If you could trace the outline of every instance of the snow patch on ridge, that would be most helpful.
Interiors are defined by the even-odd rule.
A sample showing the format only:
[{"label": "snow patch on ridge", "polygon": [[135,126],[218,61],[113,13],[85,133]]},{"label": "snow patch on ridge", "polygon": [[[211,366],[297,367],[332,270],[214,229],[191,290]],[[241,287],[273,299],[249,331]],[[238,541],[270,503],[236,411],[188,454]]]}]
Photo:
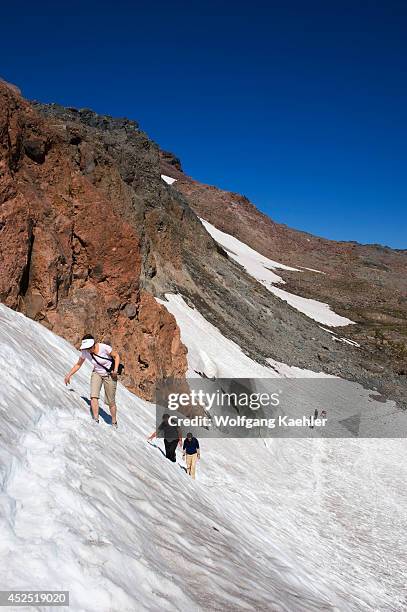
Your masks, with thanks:
[{"label": "snow patch on ridge", "polygon": [[361,345],[355,341],[344,337],[339,337],[331,330],[325,328],[319,325],[320,329],[321,329],[329,333],[335,341],[343,342],[355,347],[360,348]]},{"label": "snow patch on ridge", "polygon": [[201,372],[210,378],[214,376],[218,378],[269,378],[288,377],[319,378],[328,376],[321,372],[317,373],[312,371],[290,366],[272,359],[267,359],[271,367],[264,366],[255,362],[244,353],[239,345],[223,336],[219,330],[201,315],[198,310],[189,306],[180,294],[169,294],[165,295],[167,302],[156,298],[159,303],[164,305],[174,316],[181,331],[181,339],[188,349],[189,376],[196,376],[196,372]]},{"label": "snow patch on ridge", "polygon": [[161,175],[161,179],[168,184],[171,185],[175,182],[176,182],[177,179],[170,177],[166,175]]},{"label": "snow patch on ridge", "polygon": [[210,235],[227,251],[231,258],[236,261],[245,268],[248,273],[267,286],[270,283],[285,283],[283,279],[272,271],[272,269],[282,269],[299,272],[300,270],[283,264],[267,258],[234,237],[220,230],[202,218],[200,220]]},{"label": "snow patch on ridge", "polygon": [[267,288],[275,295],[293,307],[317,322],[333,327],[349,325],[355,323],[347,318],[339,315],[332,311],[329,305],[316,300],[299,296],[286,291],[277,287],[272,286]]},{"label": "snow patch on ridge", "polygon": [[[228,253],[231,258],[244,267],[247,272],[262,284],[272,293],[296,309],[315,321],[332,327],[353,324],[351,320],[335,313],[328,304],[315,300],[296,295],[274,286],[276,282],[284,285],[284,280],[270,269],[283,269],[301,273],[300,269],[291,267],[267,258],[234,237],[221,231],[202,218],[201,221],[208,232]],[[316,270],[311,271],[317,272],[324,273]]]},{"label": "snow patch on ridge", "polygon": [[327,273],[316,269],[311,268],[302,266],[299,266],[299,268],[307,270],[313,272],[321,274],[325,274]]}]

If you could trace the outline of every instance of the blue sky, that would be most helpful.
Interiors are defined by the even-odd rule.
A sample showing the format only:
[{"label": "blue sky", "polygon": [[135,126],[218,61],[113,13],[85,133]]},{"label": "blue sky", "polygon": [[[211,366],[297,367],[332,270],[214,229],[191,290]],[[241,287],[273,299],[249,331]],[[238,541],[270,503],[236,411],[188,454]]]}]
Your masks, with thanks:
[{"label": "blue sky", "polygon": [[2,7],[0,47],[0,76],[17,84],[28,98],[80,107],[89,107],[106,114],[135,118],[155,141],[181,158],[186,172],[199,180],[245,194],[274,220],[329,238],[381,243],[398,248],[407,248],[407,55],[406,50],[407,3],[403,1],[333,1],[205,2],[85,2],[72,1],[62,4],[52,2],[8,4]]}]

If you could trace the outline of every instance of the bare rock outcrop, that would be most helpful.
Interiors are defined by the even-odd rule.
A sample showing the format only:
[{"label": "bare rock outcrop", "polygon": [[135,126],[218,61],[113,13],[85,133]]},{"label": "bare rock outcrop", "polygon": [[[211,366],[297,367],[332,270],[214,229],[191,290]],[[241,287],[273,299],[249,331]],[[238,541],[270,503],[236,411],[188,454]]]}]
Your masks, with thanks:
[{"label": "bare rock outcrop", "polygon": [[76,345],[85,332],[93,333],[102,340],[110,340],[123,355],[126,365],[125,383],[144,397],[151,398],[155,381],[162,377],[182,377],[186,369],[186,350],[180,340],[180,333],[173,316],[140,286],[142,264],[141,231],[137,224],[137,215],[130,214],[129,202],[132,195],[112,158],[104,153],[99,143],[85,140],[80,130],[71,130],[66,123],[46,120],[10,86],[0,82],[0,298],[2,302],[37,320]]}]

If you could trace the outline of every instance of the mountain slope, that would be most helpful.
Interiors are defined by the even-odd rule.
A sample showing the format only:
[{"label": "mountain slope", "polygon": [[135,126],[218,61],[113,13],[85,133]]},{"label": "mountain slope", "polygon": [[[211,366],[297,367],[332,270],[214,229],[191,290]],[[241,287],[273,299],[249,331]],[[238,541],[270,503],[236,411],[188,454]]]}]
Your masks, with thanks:
[{"label": "mountain slope", "polygon": [[[333,312],[329,305],[292,294],[275,285],[286,282],[272,270],[287,270],[301,273],[303,270],[290,267],[262,256],[257,252],[235,238],[221,231],[206,221],[202,220],[204,226],[217,242],[223,246],[228,253],[230,257],[244,267],[247,272],[265,286],[267,287],[270,292],[279,297],[301,312],[302,312],[312,319],[318,322],[331,327],[343,327],[354,323],[350,319],[341,316]],[[322,273],[315,270],[313,271],[317,273]]]},{"label": "mountain slope", "polygon": [[[292,612],[326,610],[402,609],[406,543],[405,440],[364,440],[204,440],[197,481],[192,482],[178,466],[170,463],[144,439],[154,426],[153,406],[120,387],[118,397],[120,430],[112,430],[103,417],[99,427],[91,423],[87,401],[89,372],[86,365],[66,389],[62,377],[78,355],[68,343],[38,324],[0,305],[0,336],[4,361],[0,373],[2,393],[0,399],[3,433],[0,439],[0,458],[2,559],[0,581],[9,588],[60,588],[71,590],[71,610],[179,610],[187,607],[196,610],[236,610],[261,609]],[[213,342],[209,357],[220,366],[231,350],[239,362],[238,351],[209,324],[196,326],[193,313],[180,303],[177,307],[182,333],[194,361],[193,337],[197,347],[210,334]],[[241,369],[250,377],[258,366],[241,353]]]},{"label": "mountain slope", "polygon": [[[172,186],[183,194],[197,214],[220,230],[238,239],[269,259],[276,259],[289,266],[302,269],[301,274],[287,270],[282,273],[288,290],[305,298],[315,299],[327,303],[338,313],[358,323],[349,332],[354,340],[363,345],[372,353],[373,359],[405,376],[407,371],[407,251],[395,250],[379,245],[363,245],[352,242],[340,242],[328,240],[278,224],[259,210],[244,196],[201,183],[187,176],[183,171],[179,160],[170,153],[161,152],[161,172],[177,180]],[[322,271],[325,275],[317,274],[314,270]]]}]

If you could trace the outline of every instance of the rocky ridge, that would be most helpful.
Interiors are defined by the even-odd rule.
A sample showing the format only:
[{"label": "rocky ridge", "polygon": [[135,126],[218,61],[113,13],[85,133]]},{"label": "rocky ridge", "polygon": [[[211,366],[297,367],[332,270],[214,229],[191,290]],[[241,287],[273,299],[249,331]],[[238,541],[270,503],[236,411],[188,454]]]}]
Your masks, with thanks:
[{"label": "rocky ridge", "polygon": [[[162,172],[177,179],[172,187],[183,194],[197,214],[225,232],[237,238],[266,257],[300,269],[301,273],[279,270],[279,274],[286,282],[285,289],[301,296],[326,302],[338,313],[353,320],[357,324],[346,328],[346,335],[362,345],[376,363],[375,371],[392,369],[398,377],[407,375],[407,250],[396,250],[380,245],[364,245],[353,242],[340,242],[329,240],[296,230],[275,222],[259,210],[244,196],[198,182],[184,173],[176,157],[172,161],[170,152],[161,155]],[[325,274],[319,274],[312,270],[319,270]]]},{"label": "rocky ridge", "polygon": [[[142,228],[132,210],[132,200],[136,196],[122,179],[112,159],[98,138],[90,143],[79,123],[70,124],[46,120],[12,88],[0,83],[0,125],[1,167],[0,179],[1,243],[0,297],[2,302],[37,320],[76,345],[84,333],[90,332],[107,341],[112,338],[119,351],[126,354],[126,384],[144,397],[150,397],[155,380],[163,376],[182,376],[186,367],[186,350],[180,340],[179,330],[174,318],[142,286]],[[136,132],[146,165],[153,149],[146,137]],[[121,124],[121,134],[124,139],[127,131],[135,131],[134,123]],[[85,115],[91,124],[94,115]]]}]

